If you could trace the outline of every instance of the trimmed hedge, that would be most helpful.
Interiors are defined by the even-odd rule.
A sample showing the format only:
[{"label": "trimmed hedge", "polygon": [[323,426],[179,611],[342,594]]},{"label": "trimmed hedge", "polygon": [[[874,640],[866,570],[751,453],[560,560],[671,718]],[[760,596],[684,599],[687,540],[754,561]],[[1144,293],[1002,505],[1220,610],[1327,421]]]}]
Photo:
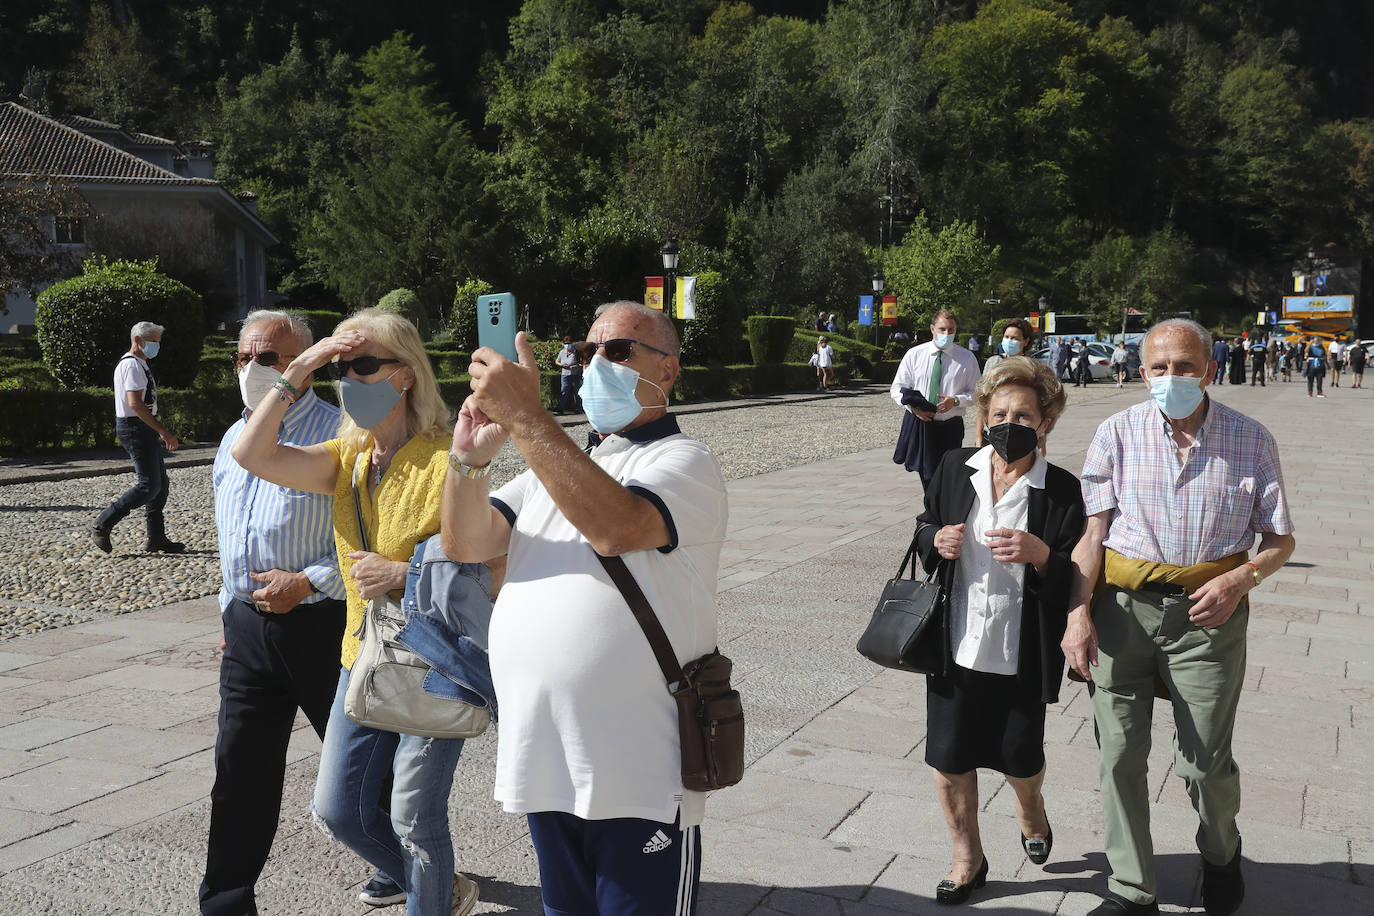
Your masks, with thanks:
[{"label": "trimmed hedge", "polygon": [[793,339],[796,323],[794,318],[783,316],[750,315],[746,321],[746,330],[751,356],[755,365],[769,365],[783,362]]},{"label": "trimmed hedge", "polygon": [[307,322],[316,341],[330,335],[335,327],[342,322],[344,317],[342,313],[330,310],[317,310],[288,308],[283,310],[291,314],[300,316]]},{"label": "trimmed hedge", "polygon": [[150,321],[165,327],[164,344],[151,367],[160,384],[172,387],[194,384],[205,334],[202,298],[187,286],[156,271],[156,261],[108,261],[100,255],[84,261],[81,274],[48,287],[38,296],[35,321],[44,361],[63,388],[112,385],[115,364],[130,347],[130,330],[138,321]]}]

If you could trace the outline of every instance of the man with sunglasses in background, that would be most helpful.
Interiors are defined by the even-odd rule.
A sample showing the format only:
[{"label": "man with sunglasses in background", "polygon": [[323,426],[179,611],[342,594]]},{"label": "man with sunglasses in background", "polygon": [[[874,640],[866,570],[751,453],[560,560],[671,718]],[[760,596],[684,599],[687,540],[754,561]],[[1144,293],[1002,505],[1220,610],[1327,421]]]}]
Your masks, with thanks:
[{"label": "man with sunglasses in background", "polygon": [[[589,421],[605,437],[585,454],[541,405],[539,370],[524,335],[517,337],[518,365],[485,348],[473,353],[472,389],[455,426],[441,530],[446,551],[454,560],[482,561],[508,554],[508,574],[492,615],[489,651],[501,712],[495,795],[507,811],[526,814],[539,862],[544,907],[549,914],[694,913],[700,873],[700,829],[705,795],[683,790],[677,712],[649,642],[597,556],[621,556],[669,637],[679,664],[698,658],[716,647],[715,583],[727,519],[726,489],[719,466],[707,447],[683,434],[666,406],[679,369],[677,335],[668,317],[637,303],[617,302],[605,308],[575,351],[585,366],[581,398]],[[508,437],[518,446],[530,469],[488,497],[489,464]]]},{"label": "man with sunglasses in background", "polygon": [[[245,412],[223,438],[212,469],[222,582],[219,598],[222,616],[220,704],[206,869],[199,896],[204,916],[241,916],[256,913],[254,886],[269,855],[279,817],[288,745],[298,706],[322,740],[338,682],[338,654],[345,622],[345,595],[333,535],[333,496],[312,494],[276,486],[246,472],[230,453],[253,409],[269,398],[281,397],[279,375],[313,341],[309,328],[298,316],[259,310],[246,316],[234,362]],[[282,442],[307,446],[333,438],[339,425],[340,409],[318,398],[307,384],[282,421]]]}]

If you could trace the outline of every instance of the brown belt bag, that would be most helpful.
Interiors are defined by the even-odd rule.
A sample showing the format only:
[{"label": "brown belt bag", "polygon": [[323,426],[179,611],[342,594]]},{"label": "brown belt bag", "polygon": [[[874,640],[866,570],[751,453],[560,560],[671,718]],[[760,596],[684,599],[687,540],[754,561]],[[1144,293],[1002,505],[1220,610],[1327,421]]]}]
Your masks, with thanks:
[{"label": "brown belt bag", "polygon": [[732,662],[715,650],[680,667],[662,625],[622,558],[598,556],[599,560],[621,593],[648,640],[662,671],[669,691],[677,705],[682,761],[681,772],[684,789],[696,791],[710,791],[737,784],[742,778],[744,767],[744,719],[740,694],[730,686]]}]

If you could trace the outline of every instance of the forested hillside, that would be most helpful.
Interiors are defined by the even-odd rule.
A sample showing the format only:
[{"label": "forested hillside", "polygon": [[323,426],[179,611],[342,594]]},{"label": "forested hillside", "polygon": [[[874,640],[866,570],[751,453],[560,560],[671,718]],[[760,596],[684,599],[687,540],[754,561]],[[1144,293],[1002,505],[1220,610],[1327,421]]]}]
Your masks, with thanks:
[{"label": "forested hillside", "polygon": [[456,285],[479,279],[515,291],[549,329],[583,322],[588,305],[614,295],[637,295],[666,238],[680,240],[684,272],[718,271],[748,312],[838,311],[850,317],[877,266],[910,312],[952,303],[979,317],[1027,312],[1041,295],[1062,311],[1095,311],[1107,325],[1125,296],[1148,313],[1193,307],[1210,320],[1272,304],[1293,258],[1313,245],[1368,250],[1374,234],[1374,4],[1325,0],[987,0],[868,0],[746,3],[699,0],[467,0],[451,3],[228,0],[184,7],[144,1],[7,0],[0,8],[0,96],[55,115],[81,114],[172,139],[214,142],[220,178],[233,190],[257,193],[263,218],[281,238],[269,283],[301,306],[366,305],[397,286],[413,289],[433,316],[448,312]]}]

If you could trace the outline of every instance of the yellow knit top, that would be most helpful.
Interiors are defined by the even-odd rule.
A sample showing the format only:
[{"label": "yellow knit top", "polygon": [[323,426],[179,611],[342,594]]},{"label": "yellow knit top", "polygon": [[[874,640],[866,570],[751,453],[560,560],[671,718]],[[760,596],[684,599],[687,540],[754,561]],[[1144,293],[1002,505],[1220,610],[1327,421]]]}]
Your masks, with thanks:
[{"label": "yellow knit top", "polygon": [[[369,493],[364,480],[371,467],[372,445],[360,452],[340,438],[324,443],[337,458],[339,467],[334,498],[334,521],[336,546],[347,593],[347,622],[341,648],[341,664],[350,670],[360,650],[359,631],[367,603],[361,596],[350,571],[355,562],[348,554],[363,549],[353,497],[353,475],[360,461],[364,472],[359,475],[359,497],[370,550],[390,559],[409,562],[417,543],[439,532],[441,499],[448,467],[447,454],[450,442],[449,437],[430,438],[414,437],[398,450],[381,481]],[[391,593],[399,600],[402,591],[398,589]]]}]

